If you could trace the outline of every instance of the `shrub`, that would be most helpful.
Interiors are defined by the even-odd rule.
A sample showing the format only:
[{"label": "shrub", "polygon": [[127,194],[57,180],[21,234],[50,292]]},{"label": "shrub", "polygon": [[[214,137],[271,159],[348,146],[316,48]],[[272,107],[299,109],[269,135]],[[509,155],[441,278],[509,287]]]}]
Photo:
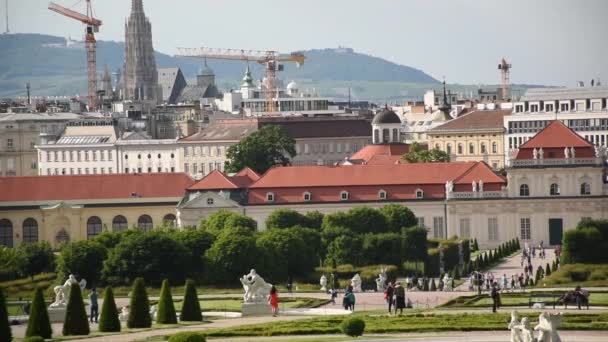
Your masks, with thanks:
[{"label": "shrub", "polygon": [[189,257],[188,269],[185,270],[188,275],[202,279],[205,272],[204,265],[204,254],[212,245],[215,239],[214,235],[202,229],[184,229],[172,233],[172,238],[185,247]]},{"label": "shrub", "polygon": [[358,318],[346,318],[341,324],[341,331],[346,335],[352,337],[357,337],[363,335],[365,328],[365,323],[362,319]]},{"label": "shrub", "polygon": [[334,262],[337,264],[361,264],[361,253],[363,246],[362,239],[359,237],[355,237],[346,235],[344,236],[339,236],[328,245],[327,249],[326,262],[330,263]]},{"label": "shrub", "polygon": [[479,251],[479,247],[476,237],[473,241],[472,251]]},{"label": "shrub", "polygon": [[67,305],[65,318],[62,332],[64,336],[75,335],[87,335],[90,333],[90,329],[80,286],[77,284],[73,284],[70,288],[70,293],[69,300]]},{"label": "shrub", "polygon": [[545,269],[545,276],[547,276],[551,275],[551,269],[549,263],[547,263]]},{"label": "shrub", "polygon": [[6,303],[6,299],[2,290],[0,287],[0,341],[6,341],[8,342],[12,341],[12,334],[11,329],[9,324],[9,320],[7,308]]},{"label": "shrub", "polygon": [[146,328],[151,327],[152,323],[150,312],[150,306],[148,296],[145,287],[143,278],[138,278],[134,281],[131,293],[129,312],[129,316],[127,322],[127,328]]},{"label": "shrub", "polygon": [[100,271],[103,267],[103,263],[107,256],[107,250],[98,242],[90,240],[83,240],[65,244],[62,248],[58,264],[59,278],[66,279],[71,273],[87,280],[87,285],[91,286],[98,283],[100,276]]},{"label": "shrub", "polygon": [[290,209],[277,209],[270,214],[266,220],[266,229],[281,229],[290,228],[294,226],[307,226],[308,222],[308,218],[303,215],[297,211]]},{"label": "shrub", "polygon": [[212,246],[205,252],[205,266],[209,273],[214,275],[208,279],[213,283],[218,284],[231,283],[246,271],[255,267],[258,253],[255,237],[251,231],[245,228],[238,227],[236,228],[226,228],[218,235],[216,240]]},{"label": "shrub", "polygon": [[40,336],[49,340],[52,336],[52,331],[50,322],[46,306],[44,299],[43,292],[41,288],[37,288],[34,294],[30,310],[30,314],[27,328],[25,336],[27,337]]},{"label": "shrub", "polygon": [[180,321],[203,321],[200,304],[198,297],[195,285],[193,280],[188,279],[186,282],[185,287],[183,302],[182,308],[180,316]]},{"label": "shrub", "polygon": [[115,301],[112,288],[113,287],[109,286],[105,288],[103,302],[101,313],[101,316],[99,322],[99,331],[104,332],[121,332],[121,325],[118,312]]},{"label": "shrub", "polygon": [[363,252],[362,259],[363,263],[368,265],[385,264],[391,264],[398,265],[401,260],[401,256],[402,252],[401,247],[402,244],[401,239],[401,234],[397,233],[388,233],[374,234],[368,233],[363,236]]},{"label": "shrub", "polygon": [[418,222],[413,212],[408,208],[404,206],[396,204],[389,204],[391,205],[386,205],[378,209],[385,218],[390,232],[399,233],[402,228],[407,228],[417,226]]},{"label": "shrub", "polygon": [[43,342],[46,340],[43,337],[39,336],[32,336],[23,339],[22,342]]},{"label": "shrub", "polygon": [[242,215],[223,209],[206,218],[207,219],[204,225],[206,230],[212,234],[217,235],[221,233],[224,229],[229,228],[241,227],[247,229],[251,231],[255,231],[257,227],[257,223],[252,219],[246,216]]},{"label": "shrub", "polygon": [[176,312],[171,294],[171,290],[167,279],[164,279],[162,285],[158,306],[156,322],[160,324],[177,324]]},{"label": "shrub", "polygon": [[437,291],[436,283],[435,282],[433,278],[432,277],[430,281],[431,281],[430,291]]},{"label": "shrub", "polygon": [[168,342],[206,342],[206,341],[205,337],[197,333],[193,332],[183,332],[171,336],[168,340]]},{"label": "shrub", "polygon": [[289,276],[298,275],[296,276],[304,275],[313,270],[317,259],[314,248],[309,249],[302,235],[291,229],[268,229],[258,235],[256,242],[256,247],[262,257],[260,264],[256,269],[262,273],[267,275],[268,279],[274,279],[275,282],[286,279]]},{"label": "shrub", "polygon": [[429,282],[427,278],[424,278],[423,284],[423,288],[422,291],[429,291]]},{"label": "shrub", "polygon": [[23,264],[21,270],[22,275],[32,277],[37,274],[44,272],[53,272],[55,269],[55,257],[50,244],[46,241],[41,241],[34,243],[25,243],[20,246],[17,251],[23,261]]}]

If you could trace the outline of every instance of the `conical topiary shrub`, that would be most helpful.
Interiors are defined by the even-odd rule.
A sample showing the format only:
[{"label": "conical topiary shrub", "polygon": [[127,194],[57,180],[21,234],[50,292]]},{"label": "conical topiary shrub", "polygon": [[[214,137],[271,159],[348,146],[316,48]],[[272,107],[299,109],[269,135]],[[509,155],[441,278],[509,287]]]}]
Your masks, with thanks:
[{"label": "conical topiary shrub", "polygon": [[429,291],[429,281],[426,279],[424,279],[423,284],[423,289],[421,290],[425,291]]},{"label": "conical topiary shrub", "polygon": [[185,286],[185,291],[182,308],[180,316],[180,321],[203,321],[200,304],[196,290],[196,288],[193,280],[187,279]]},{"label": "conical topiary shrub", "polygon": [[131,294],[129,310],[129,316],[127,322],[127,328],[149,328],[152,324],[152,319],[150,313],[150,306],[148,296],[145,287],[143,278],[137,278],[134,282]]},{"label": "conical topiary shrub", "polygon": [[12,334],[11,329],[9,323],[8,313],[6,304],[6,300],[3,293],[2,288],[0,288],[0,341],[5,341],[9,342],[12,341]]},{"label": "conical topiary shrub", "polygon": [[552,265],[551,271],[553,272],[557,271],[557,264],[556,260],[553,260]]},{"label": "conical topiary shrub", "polygon": [[70,288],[70,293],[62,332],[64,336],[75,335],[87,335],[90,333],[90,329],[80,286],[77,284],[73,284]]},{"label": "conical topiary shrub", "polygon": [[101,313],[101,316],[99,322],[99,332],[121,332],[121,325],[118,312],[115,301],[112,287],[108,286],[104,291],[104,295]]},{"label": "conical topiary shrub", "polygon": [[435,282],[433,278],[431,278],[430,283],[431,281],[430,290],[431,291],[437,291],[436,283]]},{"label": "conical topiary shrub", "polygon": [[161,324],[177,324],[176,312],[175,309],[171,294],[171,290],[167,279],[165,279],[162,284],[158,306],[156,321],[156,323]]},{"label": "conical topiary shrub", "polygon": [[549,263],[547,263],[545,269],[545,277],[551,275],[552,272],[550,267]]},{"label": "conical topiary shrub", "polygon": [[41,288],[37,288],[34,295],[31,306],[29,319],[25,337],[39,336],[49,340],[52,336],[52,330],[46,306],[44,299],[43,292]]},{"label": "conical topiary shrub", "polygon": [[460,280],[461,278],[461,276],[457,265],[454,269],[453,279],[456,280]]}]

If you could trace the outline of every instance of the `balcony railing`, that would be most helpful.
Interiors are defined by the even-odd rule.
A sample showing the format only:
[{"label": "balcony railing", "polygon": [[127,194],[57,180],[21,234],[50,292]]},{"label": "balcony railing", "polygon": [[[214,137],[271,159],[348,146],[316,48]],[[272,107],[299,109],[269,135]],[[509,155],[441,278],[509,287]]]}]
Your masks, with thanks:
[{"label": "balcony railing", "polygon": [[502,198],[507,197],[507,190],[500,190],[498,191],[490,191],[468,192],[454,192],[448,193],[448,199],[481,199]]},{"label": "balcony railing", "polygon": [[511,167],[524,167],[547,166],[555,166],[578,165],[602,165],[603,158],[590,157],[592,158],[575,158],[559,159],[555,158],[545,159],[535,159],[515,160],[511,160]]}]

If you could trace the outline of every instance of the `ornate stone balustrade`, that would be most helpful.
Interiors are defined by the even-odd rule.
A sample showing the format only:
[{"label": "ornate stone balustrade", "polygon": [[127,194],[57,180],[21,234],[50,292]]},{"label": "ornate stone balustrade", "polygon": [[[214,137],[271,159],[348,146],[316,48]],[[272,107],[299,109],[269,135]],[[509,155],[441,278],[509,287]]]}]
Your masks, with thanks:
[{"label": "ornate stone balustrade", "polygon": [[535,159],[515,160],[511,160],[511,167],[524,167],[547,166],[554,166],[577,165],[601,165],[603,158],[591,157],[593,158],[583,158],[545,159]]},{"label": "ornate stone balustrade", "polygon": [[507,197],[507,190],[500,190],[498,191],[492,191],[470,192],[450,192],[448,195],[448,199],[481,199],[500,198]]}]

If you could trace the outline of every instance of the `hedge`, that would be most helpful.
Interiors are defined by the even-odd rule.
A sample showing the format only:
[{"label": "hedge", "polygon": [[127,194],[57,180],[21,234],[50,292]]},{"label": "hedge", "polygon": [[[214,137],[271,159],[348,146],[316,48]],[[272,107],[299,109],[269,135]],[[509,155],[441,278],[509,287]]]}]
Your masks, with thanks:
[{"label": "hedge", "polygon": [[80,286],[77,284],[73,284],[70,288],[70,294],[68,303],[62,332],[64,336],[77,335],[87,335],[90,333],[90,329]]},{"label": "hedge", "polygon": [[196,288],[193,280],[190,279],[186,281],[182,308],[180,316],[180,321],[203,321],[200,304],[196,290]]},{"label": "hedge", "polygon": [[152,319],[150,313],[150,306],[148,296],[145,287],[143,278],[137,278],[134,282],[131,294],[129,310],[129,316],[127,322],[127,328],[149,328],[152,324]]},{"label": "hedge", "polygon": [[41,288],[37,288],[32,301],[30,314],[27,328],[25,336],[28,337],[39,336],[48,339],[52,338],[52,330],[46,306],[44,299],[43,292]]},{"label": "hedge", "polygon": [[99,322],[99,331],[104,332],[121,332],[121,325],[118,312],[115,301],[112,287],[108,286],[104,292],[103,304],[101,312],[101,316]]},{"label": "hedge", "polygon": [[183,332],[171,336],[168,340],[168,342],[206,342],[206,341],[205,337],[197,333],[193,332]]},{"label": "hedge", "polygon": [[346,335],[352,337],[357,337],[363,335],[365,328],[365,323],[362,319],[358,318],[346,318],[341,324],[341,331]]},{"label": "hedge", "polygon": [[171,294],[171,290],[167,279],[164,279],[162,285],[158,306],[156,322],[159,324],[177,324],[176,312]]}]

